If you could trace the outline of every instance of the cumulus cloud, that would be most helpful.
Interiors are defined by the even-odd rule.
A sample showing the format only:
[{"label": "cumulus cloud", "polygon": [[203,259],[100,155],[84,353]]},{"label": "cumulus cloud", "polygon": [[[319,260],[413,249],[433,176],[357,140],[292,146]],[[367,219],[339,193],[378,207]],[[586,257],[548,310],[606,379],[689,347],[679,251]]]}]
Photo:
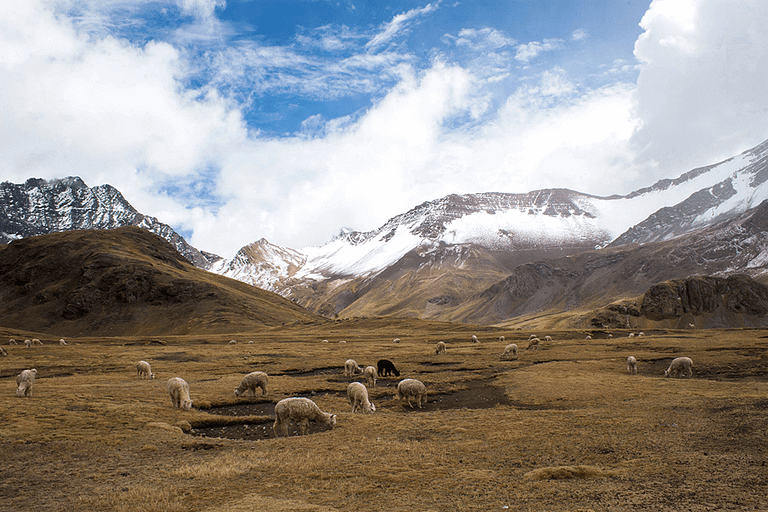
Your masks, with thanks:
[{"label": "cumulus cloud", "polygon": [[765,93],[765,85],[768,81],[768,4],[757,0],[730,2],[723,0],[654,0],[640,23],[644,31],[635,44],[635,54],[641,64],[637,87],[637,113],[644,123],[633,139],[641,161],[655,161],[657,177],[695,166],[708,164],[757,144],[768,136],[768,97]]}]

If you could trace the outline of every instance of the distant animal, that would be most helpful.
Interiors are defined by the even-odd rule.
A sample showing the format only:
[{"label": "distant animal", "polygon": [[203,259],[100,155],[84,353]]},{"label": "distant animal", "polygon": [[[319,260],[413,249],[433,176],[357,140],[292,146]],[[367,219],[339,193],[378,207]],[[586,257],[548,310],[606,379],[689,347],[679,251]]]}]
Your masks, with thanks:
[{"label": "distant animal", "polygon": [[529,334],[529,340],[535,338],[539,337],[535,334],[531,334],[530,336]]},{"label": "distant animal", "polygon": [[151,365],[147,362],[142,360],[137,363],[136,367],[137,371],[137,375],[142,379],[155,379],[155,374],[151,370]]},{"label": "distant animal", "polygon": [[233,339],[228,342],[229,345],[234,345],[238,343],[236,339]]},{"label": "distant animal", "polygon": [[373,413],[376,409],[374,404],[370,402],[367,390],[364,384],[357,382],[353,382],[348,385],[347,393],[351,406],[353,414],[359,410],[364,413]]},{"label": "distant animal", "polygon": [[505,348],[503,352],[500,356],[500,360],[512,360],[518,358],[518,345],[514,344],[508,344]]},{"label": "distant animal", "polygon": [[323,342],[321,343],[329,343],[329,340],[325,339],[321,341]]},{"label": "distant animal", "polygon": [[472,335],[471,338],[472,343],[479,343],[479,341],[476,335]]},{"label": "distant animal", "polygon": [[10,345],[16,345],[19,343],[14,339],[10,339],[9,342]]},{"label": "distant animal", "polygon": [[400,372],[399,372],[391,361],[384,359],[377,361],[377,372],[379,377],[389,376],[393,374],[396,376],[400,376]]},{"label": "distant animal", "polygon": [[0,347],[0,356],[7,356],[8,354],[6,350],[2,347]]},{"label": "distant animal", "polygon": [[33,338],[31,341],[33,345],[38,345],[43,346],[43,345],[42,341],[36,338]]},{"label": "distant animal", "polygon": [[356,361],[352,359],[348,359],[344,365],[344,375],[348,377],[352,377],[356,374],[362,374],[363,371],[356,362]]},{"label": "distant animal", "polygon": [[610,339],[611,338],[613,338],[613,334],[610,334],[610,333],[606,336]]},{"label": "distant animal", "polygon": [[544,337],[545,341],[550,342],[552,341],[552,337],[548,335]]},{"label": "distant animal", "polygon": [[587,335],[585,339],[590,340],[592,340],[593,339],[591,335]]},{"label": "distant animal", "polygon": [[499,338],[499,340],[500,342],[504,342],[505,340],[505,336],[501,335]]},{"label": "distant animal", "polygon": [[363,370],[363,376],[365,377],[368,387],[375,387],[377,379],[376,380],[377,374],[377,369],[372,366],[366,366]]},{"label": "distant animal", "polygon": [[25,339],[24,341],[25,349],[30,349],[32,345],[32,340],[28,339]]},{"label": "distant animal", "polygon": [[344,340],[342,340],[338,342],[340,343],[338,344],[344,344],[348,343]]},{"label": "distant animal", "polygon": [[37,369],[30,369],[24,370],[16,377],[17,389],[16,393],[18,397],[28,397],[32,396],[33,385],[37,374]]},{"label": "distant animal", "polygon": [[400,338],[395,338],[393,341],[393,343],[401,343],[401,342]]},{"label": "distant animal", "polygon": [[192,401],[189,394],[189,384],[183,379],[178,377],[174,377],[168,380],[166,388],[171,398],[172,402],[174,408],[180,408],[186,410],[192,409]]},{"label": "distant animal", "polygon": [[404,379],[397,385],[398,399],[402,404],[402,399],[406,399],[409,406],[413,408],[412,400],[414,400],[420,409],[427,401],[427,390],[425,385],[420,381],[416,379]]},{"label": "distant animal", "polygon": [[637,374],[637,361],[635,357],[630,355],[627,359],[627,369],[630,374]]},{"label": "distant animal", "polygon": [[254,371],[244,376],[239,385],[234,391],[235,396],[242,396],[246,391],[250,390],[253,396],[256,396],[256,388],[260,388],[263,396],[268,394],[268,378],[267,374],[261,371]]},{"label": "distant animal", "polygon": [[447,354],[446,345],[443,341],[438,341],[436,345],[435,354],[439,355],[442,354]]},{"label": "distant animal", "polygon": [[635,334],[630,332],[628,336],[629,337],[634,337],[635,335]]},{"label": "distant animal", "polygon": [[693,363],[691,359],[687,357],[679,357],[672,360],[668,369],[664,373],[664,377],[681,378],[688,378],[692,376],[692,367]]},{"label": "distant animal", "polygon": [[529,342],[527,347],[526,350],[536,350],[540,349],[540,339],[536,337],[529,339]]},{"label": "distant animal", "polygon": [[59,345],[63,346],[67,346],[68,345],[66,341],[63,338],[59,340]]},{"label": "distant animal", "polygon": [[307,434],[309,426],[309,421],[316,421],[328,426],[332,429],[336,424],[337,418],[335,414],[326,413],[321,410],[314,401],[306,398],[296,397],[281,399],[275,406],[275,414],[276,418],[273,426],[273,430],[277,438],[281,429],[287,437],[287,422],[290,420],[298,422],[302,435]]}]

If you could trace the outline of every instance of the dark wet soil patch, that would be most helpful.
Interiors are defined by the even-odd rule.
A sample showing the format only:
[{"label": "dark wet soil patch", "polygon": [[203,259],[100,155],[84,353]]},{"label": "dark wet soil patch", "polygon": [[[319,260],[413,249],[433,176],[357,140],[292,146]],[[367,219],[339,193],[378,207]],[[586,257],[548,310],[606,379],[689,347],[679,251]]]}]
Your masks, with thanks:
[{"label": "dark wet soil patch", "polygon": [[[497,405],[511,405],[509,398],[504,394],[504,389],[493,385],[491,379],[480,379],[461,383],[467,388],[451,392],[431,394],[428,391],[428,402],[420,410],[417,405],[411,408],[404,399],[402,407],[395,398],[392,402],[393,408],[403,410],[407,412],[416,411],[433,411],[459,409],[482,409],[491,408]],[[386,407],[391,404],[382,404]]]},{"label": "dark wet soil patch", "polygon": [[343,368],[336,366],[331,367],[327,367],[311,369],[291,369],[280,372],[272,372],[273,375],[292,376],[313,376],[322,375],[339,374],[343,373]]},{"label": "dark wet soil patch", "polygon": [[[377,389],[371,390],[371,398],[379,410],[386,409],[405,413],[461,409],[484,409],[502,405],[506,405],[526,409],[543,409],[552,407],[547,407],[514,403],[505,395],[503,388],[494,385],[492,377],[486,377],[461,383],[462,389],[450,392],[428,393],[428,401],[421,409],[400,404],[396,397],[396,392],[393,388],[388,389],[386,395],[379,394]],[[224,416],[220,424],[213,418],[194,424],[191,434],[195,436],[248,440],[261,440],[275,437],[272,427],[274,420],[274,402],[256,402],[252,403],[232,404],[214,406],[204,409],[212,415]],[[346,392],[330,390],[297,393],[297,395],[312,398],[323,395],[333,394],[346,396]],[[312,434],[329,430],[325,425],[310,422],[308,434]],[[288,436],[300,435],[298,425],[289,423]]]},{"label": "dark wet soil patch", "polygon": [[158,355],[152,359],[165,361],[186,362],[195,362],[200,361],[200,357],[198,356],[188,354],[185,352],[176,352],[174,353]]},{"label": "dark wet soil patch", "polygon": [[[199,437],[234,439],[255,441],[274,438],[273,425],[275,416],[274,412],[275,402],[256,402],[254,403],[230,404],[207,407],[203,409],[210,414],[220,416],[220,420],[212,418],[195,422],[192,426],[191,435]],[[323,432],[329,429],[324,425],[310,422],[308,434]],[[288,426],[288,436],[301,435],[297,424],[290,422]],[[331,390],[311,393],[299,394],[311,398],[331,393]]]}]

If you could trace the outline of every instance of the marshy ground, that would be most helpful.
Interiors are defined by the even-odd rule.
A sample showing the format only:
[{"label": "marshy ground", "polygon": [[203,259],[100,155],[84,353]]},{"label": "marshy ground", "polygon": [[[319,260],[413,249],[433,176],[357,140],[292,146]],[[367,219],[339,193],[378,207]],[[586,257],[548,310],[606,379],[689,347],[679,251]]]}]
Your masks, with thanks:
[{"label": "marshy ground", "polygon": [[[764,510],[768,481],[768,330],[653,331],[637,338],[616,330],[612,339],[597,331],[589,341],[583,331],[537,332],[554,338],[538,351],[526,351],[528,332],[445,325],[439,330],[414,328],[407,331],[362,322],[328,332],[297,328],[223,336],[68,339],[69,346],[57,346],[58,338],[36,334],[46,345],[30,349],[6,344],[9,337],[24,338],[25,333],[0,331],[8,356],[0,360],[0,510],[286,511],[379,510],[401,511],[508,510],[532,511],[675,510]],[[314,426],[308,435],[275,439],[272,429],[274,403],[288,396],[308,396],[339,419],[333,431]],[[378,409],[374,414],[353,414],[345,393],[349,381],[363,379],[344,377],[342,366],[351,357],[363,367],[390,358],[402,375],[383,379],[368,393]],[[396,384],[403,378],[417,378],[427,385],[430,400],[422,410],[403,407],[396,399]],[[233,391],[244,374],[258,369],[269,374],[269,395],[235,397]],[[186,378],[195,407],[190,412],[173,409],[164,387],[168,377]],[[694,359],[694,378],[681,381],[661,376],[671,360],[683,354]],[[15,397],[15,377],[21,370],[35,367],[38,373],[32,398]],[[134,365],[141,359],[151,362],[156,380],[139,380]],[[521,349],[518,361],[498,360],[506,343],[517,343]],[[625,360],[631,354],[639,360],[639,375],[628,375]],[[445,340],[449,353],[435,356],[434,344]],[[482,343],[469,342],[475,332]]]}]

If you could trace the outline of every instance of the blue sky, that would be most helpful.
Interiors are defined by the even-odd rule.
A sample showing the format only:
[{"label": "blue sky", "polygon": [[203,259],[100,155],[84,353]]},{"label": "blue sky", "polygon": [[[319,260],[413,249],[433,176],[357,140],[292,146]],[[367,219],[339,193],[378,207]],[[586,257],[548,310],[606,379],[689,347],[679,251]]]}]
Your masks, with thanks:
[{"label": "blue sky", "polygon": [[729,157],[768,138],[768,34],[768,5],[758,0],[483,1],[229,0],[30,0],[0,4],[0,179],[20,183],[33,176],[49,179],[78,175],[91,186],[108,183],[118,188],[138,210],[172,225],[198,247],[230,258],[241,247],[261,238],[294,248],[323,244],[342,226],[369,231],[420,203],[452,193],[521,192],[559,186],[597,195],[621,194]]}]

